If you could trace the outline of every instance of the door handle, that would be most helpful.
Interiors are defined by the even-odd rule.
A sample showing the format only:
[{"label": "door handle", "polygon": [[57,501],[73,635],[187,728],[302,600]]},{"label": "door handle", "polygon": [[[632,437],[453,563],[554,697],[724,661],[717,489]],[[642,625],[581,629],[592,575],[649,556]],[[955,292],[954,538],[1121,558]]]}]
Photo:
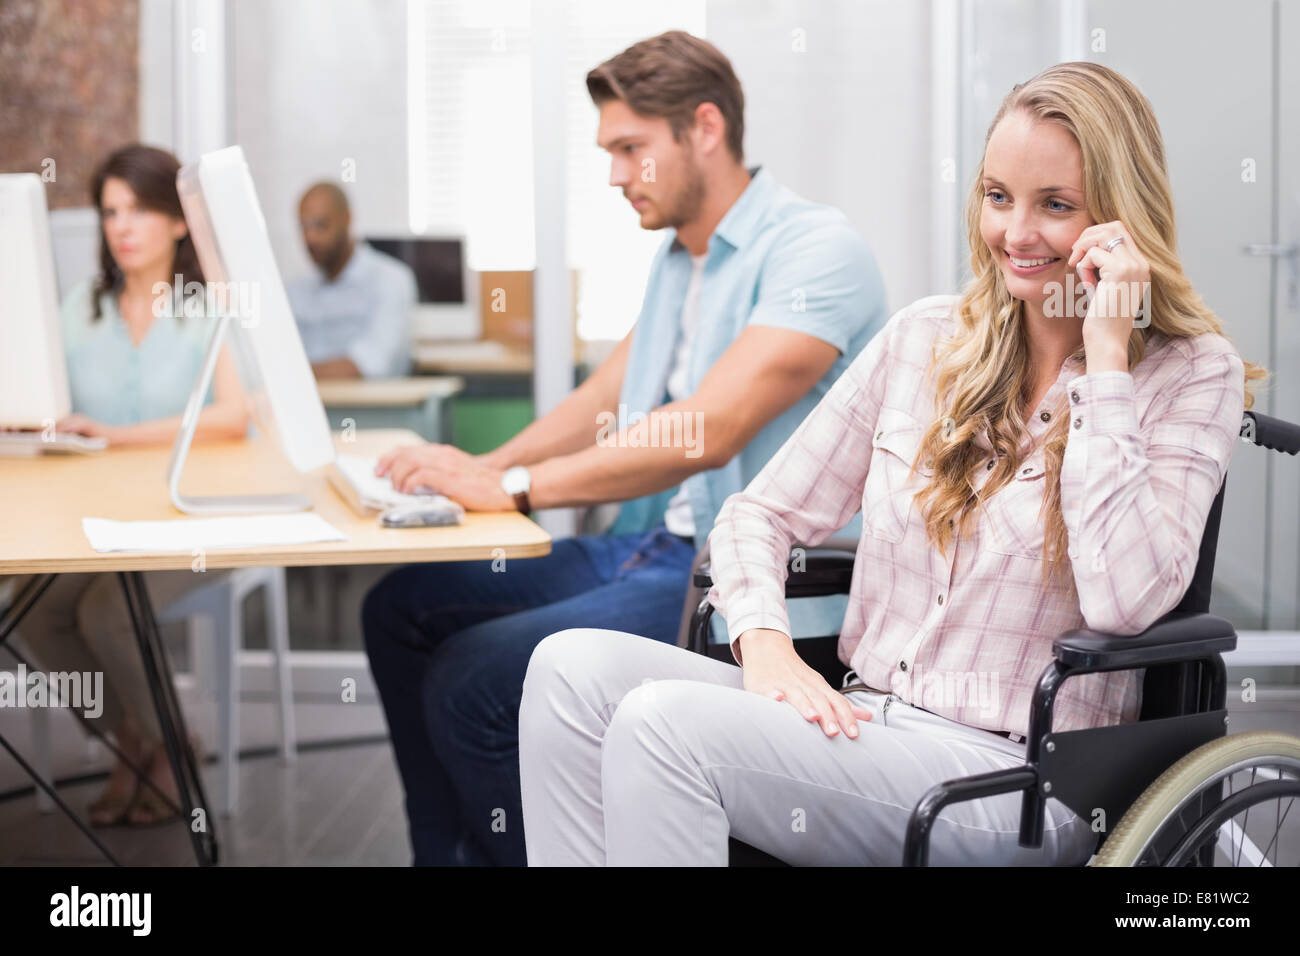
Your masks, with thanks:
[{"label": "door handle", "polygon": [[1287,260],[1287,308],[1292,309],[1300,308],[1300,244],[1251,243],[1243,246],[1243,253],[1250,256]]},{"label": "door handle", "polygon": [[1281,244],[1254,243],[1243,246],[1243,253],[1252,256],[1286,258],[1294,258],[1300,255],[1300,244]]}]

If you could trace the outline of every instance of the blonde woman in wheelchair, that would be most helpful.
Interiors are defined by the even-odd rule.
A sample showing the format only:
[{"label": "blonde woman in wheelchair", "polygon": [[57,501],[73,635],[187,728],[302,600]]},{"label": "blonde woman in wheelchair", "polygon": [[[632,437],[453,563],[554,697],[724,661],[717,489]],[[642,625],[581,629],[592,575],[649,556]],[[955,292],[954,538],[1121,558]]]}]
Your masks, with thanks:
[{"label": "blonde woman in wheelchair", "polygon": [[[937,782],[1023,765],[1032,694],[1059,634],[1078,627],[1136,635],[1178,604],[1191,578],[1207,513],[1224,479],[1253,382],[1267,373],[1241,359],[1180,267],[1162,138],[1148,102],[1127,79],[1098,64],[1064,62],[1011,90],[990,127],[967,209],[973,279],[961,295],[925,298],[897,312],[747,490],[726,500],[709,538],[713,585],[708,598],[725,618],[737,667],[636,636],[578,629],[553,634],[533,653],[519,720],[524,829],[530,865],[727,864],[729,835],[792,864],[898,865],[912,807]],[[1076,865],[1088,860],[1099,835],[1067,806],[1049,799],[1041,847],[1019,846],[1020,792],[952,804],[934,823],[929,860],[935,865]],[[793,645],[784,596],[791,548],[821,543],[860,509],[863,523],[838,654],[856,680],[839,691],[801,660]],[[1139,673],[1120,671],[1083,675],[1063,685],[1054,704],[1056,731],[1133,722],[1140,713]]]}]

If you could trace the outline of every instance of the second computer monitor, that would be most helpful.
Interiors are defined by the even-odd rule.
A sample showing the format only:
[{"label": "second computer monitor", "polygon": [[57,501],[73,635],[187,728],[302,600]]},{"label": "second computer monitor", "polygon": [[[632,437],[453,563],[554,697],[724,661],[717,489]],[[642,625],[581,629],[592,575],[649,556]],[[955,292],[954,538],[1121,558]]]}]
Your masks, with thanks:
[{"label": "second computer monitor", "polygon": [[70,400],[62,342],[58,301],[44,183],[35,173],[0,174],[0,426],[52,430],[53,423],[70,412]]},{"label": "second computer monitor", "polygon": [[367,242],[376,250],[398,259],[410,267],[416,276],[418,300],[412,319],[412,334],[415,339],[478,339],[481,332],[478,310],[477,276],[467,269],[464,238],[460,237],[384,237],[367,238]]},{"label": "second computer monitor", "polygon": [[251,396],[260,429],[275,434],[289,459],[300,471],[307,472],[333,461],[334,447],[322,403],[282,283],[255,188],[242,149],[234,146],[204,154],[197,161],[183,167],[178,176],[178,190],[207,284],[208,293],[231,318],[228,327],[245,385]]}]

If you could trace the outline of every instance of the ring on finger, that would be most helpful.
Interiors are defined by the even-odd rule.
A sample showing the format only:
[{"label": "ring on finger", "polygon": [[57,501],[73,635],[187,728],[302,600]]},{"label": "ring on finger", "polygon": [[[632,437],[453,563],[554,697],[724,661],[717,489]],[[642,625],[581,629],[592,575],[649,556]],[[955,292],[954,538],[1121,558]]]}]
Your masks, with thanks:
[{"label": "ring on finger", "polygon": [[1112,252],[1114,248],[1125,241],[1124,236],[1116,236],[1107,241],[1104,247],[1107,252]]}]

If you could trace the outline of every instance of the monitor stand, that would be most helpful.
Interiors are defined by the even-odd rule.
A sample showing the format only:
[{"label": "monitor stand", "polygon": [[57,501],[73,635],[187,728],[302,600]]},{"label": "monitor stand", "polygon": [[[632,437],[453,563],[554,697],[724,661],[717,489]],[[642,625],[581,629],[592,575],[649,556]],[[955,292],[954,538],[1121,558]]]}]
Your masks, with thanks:
[{"label": "monitor stand", "polygon": [[183,496],[179,489],[180,479],[192,442],[205,397],[213,379],[217,361],[231,318],[229,313],[223,311],[210,337],[200,374],[187,403],[180,430],[176,437],[168,467],[167,481],[171,501],[176,508],[184,513],[204,515],[296,512],[309,509],[311,505],[310,499],[302,494],[225,495],[221,496]]}]

